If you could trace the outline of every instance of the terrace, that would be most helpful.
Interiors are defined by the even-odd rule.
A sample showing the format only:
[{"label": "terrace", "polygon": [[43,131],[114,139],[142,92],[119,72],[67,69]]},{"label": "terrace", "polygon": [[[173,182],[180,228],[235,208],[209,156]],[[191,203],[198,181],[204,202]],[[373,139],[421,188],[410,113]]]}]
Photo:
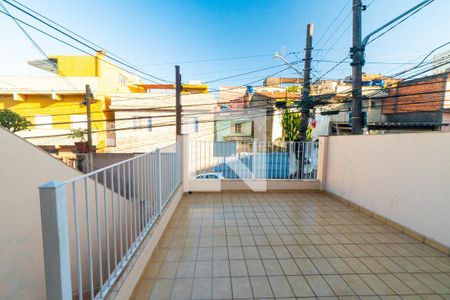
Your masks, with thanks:
[{"label": "terrace", "polygon": [[264,193],[242,192],[224,192],[220,193],[195,193],[183,197],[148,264],[133,295],[132,299],[260,299],[316,297],[341,297],[390,296],[396,298],[415,295],[426,299],[448,297],[450,293],[450,257],[389,226],[326,195],[314,192],[274,192]]},{"label": "terrace", "polygon": [[[301,145],[260,143],[249,145],[201,143],[190,141],[188,136],[179,136],[176,144],[61,183],[50,183],[40,187],[47,299],[272,299],[338,297],[363,298],[403,298],[450,299],[450,254],[448,185],[450,154],[442,149],[450,148],[449,133],[396,135],[321,138],[319,142]],[[224,173],[224,178],[217,180],[195,178],[200,174],[211,171]]]}]

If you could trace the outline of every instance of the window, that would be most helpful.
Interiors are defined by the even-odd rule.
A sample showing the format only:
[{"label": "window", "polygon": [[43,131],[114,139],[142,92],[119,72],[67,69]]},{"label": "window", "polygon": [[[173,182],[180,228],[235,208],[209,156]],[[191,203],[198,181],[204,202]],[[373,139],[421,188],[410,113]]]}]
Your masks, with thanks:
[{"label": "window", "polygon": [[125,86],[127,81],[126,77],[120,74],[119,75],[119,84],[123,86]]},{"label": "window", "polygon": [[87,116],[85,115],[72,115],[70,116],[71,122],[71,126],[70,124],[71,129],[87,129]]},{"label": "window", "polygon": [[198,118],[195,118],[195,132],[199,132],[199,123],[200,125]]},{"label": "window", "polygon": [[235,124],[234,125],[234,133],[240,133],[238,134],[242,133],[242,123],[237,123]]},{"label": "window", "polygon": [[131,118],[133,118],[131,123],[131,127],[135,130],[138,129],[139,125],[139,120],[138,118],[137,120],[138,116],[134,116]]},{"label": "window", "polygon": [[152,119],[152,117],[148,117],[147,120],[147,128],[149,132],[151,132],[153,128]]},{"label": "window", "polygon": [[192,131],[195,132],[199,132],[199,119],[197,118],[193,118],[192,125]]},{"label": "window", "polygon": [[52,127],[52,116],[48,115],[35,115],[35,128],[42,129],[51,129]]}]

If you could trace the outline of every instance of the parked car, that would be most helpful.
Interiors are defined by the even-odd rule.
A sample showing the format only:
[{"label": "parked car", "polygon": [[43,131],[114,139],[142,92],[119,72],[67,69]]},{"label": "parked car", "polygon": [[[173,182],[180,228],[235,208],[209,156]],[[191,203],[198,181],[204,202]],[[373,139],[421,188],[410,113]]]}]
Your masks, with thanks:
[{"label": "parked car", "polygon": [[222,173],[202,173],[204,174],[200,174],[196,176],[195,175],[195,179],[224,179],[224,177]]}]

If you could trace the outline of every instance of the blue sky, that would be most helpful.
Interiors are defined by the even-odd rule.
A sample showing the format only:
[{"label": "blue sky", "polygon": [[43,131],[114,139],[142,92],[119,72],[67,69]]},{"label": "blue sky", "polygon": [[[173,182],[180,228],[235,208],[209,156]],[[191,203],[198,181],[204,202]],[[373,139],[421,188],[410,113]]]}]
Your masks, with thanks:
[{"label": "blue sky", "polygon": [[[314,44],[316,49],[333,48],[329,51],[316,50],[312,58],[320,58],[326,53],[325,60],[340,60],[345,56],[351,43],[351,11],[350,0],[197,0],[137,1],[39,0],[27,1],[23,3],[131,62],[150,73],[169,80],[173,79],[174,63],[180,63],[184,80],[202,80],[206,81],[280,64],[271,57],[275,51],[303,51],[305,40],[306,23],[313,22],[315,27]],[[447,41],[450,36],[450,0],[435,0],[433,3],[367,47],[366,61],[398,62],[409,61]],[[2,29],[2,46],[0,50],[0,75],[40,74],[24,63],[28,60],[43,58],[11,20],[0,14],[0,25]],[[363,35],[374,29],[420,1],[416,0],[374,0],[367,11],[363,12]],[[78,54],[78,52],[27,29],[47,54]],[[216,82],[212,86],[243,84],[263,78],[281,68]],[[366,64],[365,72],[387,73],[398,65]],[[351,73],[349,64],[342,64],[325,78],[343,78]],[[316,76],[324,74],[334,63],[314,63]],[[325,36],[324,32],[342,8],[344,11]],[[243,57],[241,56],[256,56],[241,59],[211,60],[218,58]],[[288,76],[296,76],[291,69],[281,74]],[[11,7],[9,11],[18,17],[24,17]],[[295,55],[289,55],[287,60],[296,60]],[[201,62],[187,62],[193,60],[209,60]],[[365,5],[373,0],[366,0]],[[304,53],[299,53],[300,60]]]}]

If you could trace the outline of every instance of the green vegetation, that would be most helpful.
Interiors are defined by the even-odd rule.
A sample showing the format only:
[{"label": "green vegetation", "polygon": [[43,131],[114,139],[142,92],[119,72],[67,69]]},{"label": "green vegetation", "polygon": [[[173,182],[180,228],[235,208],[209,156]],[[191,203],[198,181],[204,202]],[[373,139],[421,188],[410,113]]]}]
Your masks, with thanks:
[{"label": "green vegetation", "polygon": [[24,117],[22,117],[18,114],[8,109],[1,109],[0,112],[0,126],[12,132],[15,132],[27,129],[28,127],[32,125],[30,121],[29,121]]},{"label": "green vegetation", "polygon": [[284,137],[285,141],[298,141],[298,140],[300,136],[299,128],[301,119],[298,113],[290,111],[289,107],[288,109],[285,109],[282,115],[281,121],[282,129],[283,127]]},{"label": "green vegetation", "polygon": [[77,139],[82,142],[86,141],[87,133],[87,131],[88,130],[79,128],[80,129],[73,129],[72,128],[71,133],[68,138]]}]

